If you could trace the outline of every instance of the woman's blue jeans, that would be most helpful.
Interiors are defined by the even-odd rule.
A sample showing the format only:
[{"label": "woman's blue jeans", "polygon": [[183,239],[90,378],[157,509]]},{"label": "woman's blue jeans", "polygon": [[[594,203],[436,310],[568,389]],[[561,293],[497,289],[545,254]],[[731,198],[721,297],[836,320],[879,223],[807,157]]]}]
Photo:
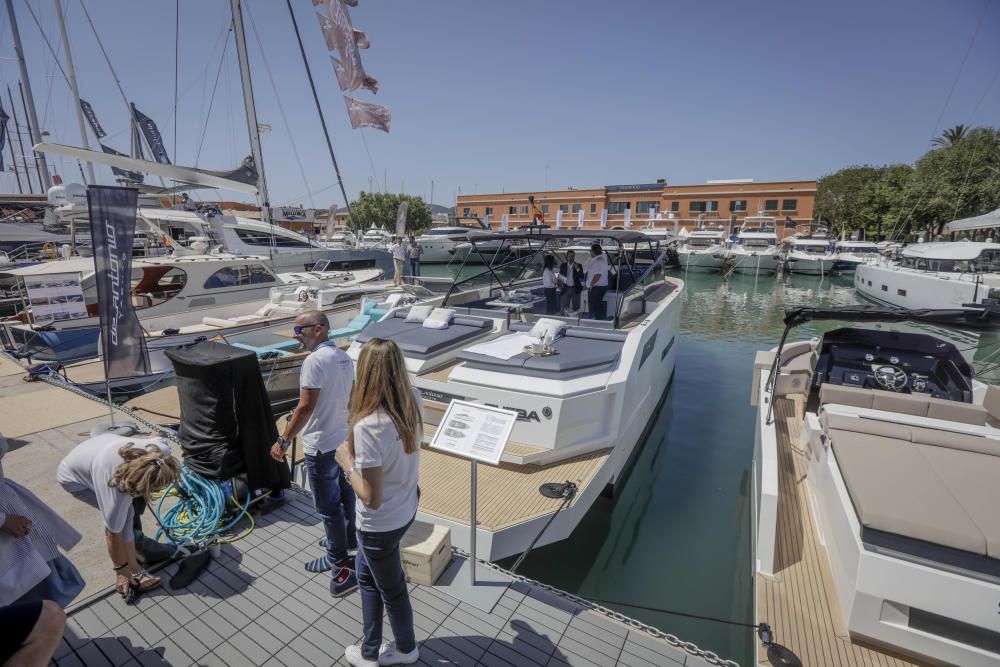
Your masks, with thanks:
[{"label": "woman's blue jeans", "polygon": [[364,658],[373,660],[377,659],[383,636],[383,612],[387,613],[398,651],[406,654],[416,647],[413,624],[413,614],[399,548],[400,541],[412,522],[412,518],[405,526],[393,531],[379,533],[358,531],[359,546],[356,558],[356,571],[362,602],[364,630],[361,651]]}]

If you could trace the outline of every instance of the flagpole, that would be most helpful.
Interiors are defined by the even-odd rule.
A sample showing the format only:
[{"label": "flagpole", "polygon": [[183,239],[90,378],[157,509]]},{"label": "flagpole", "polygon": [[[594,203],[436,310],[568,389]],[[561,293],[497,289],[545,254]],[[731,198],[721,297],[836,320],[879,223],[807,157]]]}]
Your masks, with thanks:
[{"label": "flagpole", "polygon": [[[75,68],[65,23],[61,0],[54,0],[66,61],[67,76],[76,106],[76,111],[83,148],[88,150],[90,149],[80,98]],[[89,184],[96,184],[96,179],[92,162],[87,161],[87,179]]]},{"label": "flagpole", "polygon": [[295,15],[290,0],[286,0],[287,5],[308,79],[314,101],[336,176],[348,213],[348,219],[353,221],[353,215],[351,207],[335,155],[330,136],[311,72]]},{"label": "flagpole", "polygon": [[[10,21],[14,44],[23,84],[23,93],[27,98],[27,109],[29,130],[33,145],[41,142],[36,111],[19,31],[13,6],[12,0],[6,0],[6,5]],[[46,160],[43,154],[35,153],[36,164],[39,168],[39,174],[43,187],[42,194],[45,194],[52,184]]]}]

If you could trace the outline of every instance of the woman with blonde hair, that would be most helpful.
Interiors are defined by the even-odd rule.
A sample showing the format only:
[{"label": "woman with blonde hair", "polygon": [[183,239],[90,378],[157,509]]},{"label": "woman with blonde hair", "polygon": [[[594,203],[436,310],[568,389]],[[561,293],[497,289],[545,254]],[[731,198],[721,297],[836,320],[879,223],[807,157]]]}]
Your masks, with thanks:
[{"label": "woman with blonde hair", "polygon": [[58,468],[57,479],[64,489],[101,512],[104,522],[108,550],[116,577],[116,589],[128,600],[159,585],[160,578],[149,574],[138,566],[133,538],[133,498],[143,497],[148,500],[152,494],[177,481],[180,475],[180,464],[172,454],[166,440],[159,438],[126,438],[109,432],[91,438],[78,445],[63,459]]},{"label": "woman with blonde hair", "polygon": [[[354,667],[415,663],[419,657],[413,629],[413,614],[400,557],[399,542],[413,521],[417,509],[419,453],[423,430],[420,394],[410,385],[401,349],[393,341],[374,338],[362,348],[356,366],[356,377],[349,404],[349,429],[347,442],[336,450],[336,458],[357,496],[356,522],[358,541],[356,572],[361,593],[364,627],[362,643],[346,647],[345,658]],[[395,642],[382,643],[383,610],[387,613]]]}]

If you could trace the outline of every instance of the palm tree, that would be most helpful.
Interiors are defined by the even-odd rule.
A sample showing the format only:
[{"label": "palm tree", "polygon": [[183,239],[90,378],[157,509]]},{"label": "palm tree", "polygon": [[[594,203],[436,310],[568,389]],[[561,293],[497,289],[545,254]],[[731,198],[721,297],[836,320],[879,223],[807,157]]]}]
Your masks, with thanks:
[{"label": "palm tree", "polygon": [[940,147],[955,145],[967,136],[971,128],[963,124],[960,124],[944,131],[941,136],[937,137],[932,140],[932,145]]}]

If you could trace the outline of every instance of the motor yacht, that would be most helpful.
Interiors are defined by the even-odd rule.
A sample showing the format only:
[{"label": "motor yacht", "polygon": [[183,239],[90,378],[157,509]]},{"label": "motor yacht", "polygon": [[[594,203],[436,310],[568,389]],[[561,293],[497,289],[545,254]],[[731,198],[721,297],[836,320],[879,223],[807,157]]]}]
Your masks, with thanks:
[{"label": "motor yacht", "polygon": [[[504,279],[494,266],[457,282],[447,294],[418,304],[446,309],[447,329],[425,327],[415,306],[391,309],[381,320],[368,326],[347,351],[356,360],[365,342],[376,337],[394,340],[404,353],[408,374],[424,398],[425,436],[432,437],[452,398],[508,408],[519,415],[498,467],[480,464],[477,542],[480,556],[494,560],[523,552],[537,536],[539,546],[568,537],[601,491],[623,483],[638,442],[665,394],[673,373],[683,281],[665,275],[665,252],[653,260],[637,259],[638,247],[653,243],[639,231],[573,231],[471,233],[470,243],[519,243],[532,251],[511,263],[520,269]],[[541,281],[542,257],[549,252],[559,253],[566,239],[581,238],[614,242],[628,250],[610,254],[612,281],[606,296],[608,318],[546,316]],[[469,461],[426,447],[421,455],[419,519],[449,525],[454,545],[469,547]],[[540,323],[556,335],[549,354],[535,356],[524,347],[540,339],[530,333]],[[539,486],[552,483],[571,495],[553,498],[540,495]]]},{"label": "motor yacht", "polygon": [[317,242],[326,248],[338,250],[347,250],[356,248],[358,243],[357,239],[353,232],[347,229],[334,230],[331,234],[321,235],[317,237]]},{"label": "motor yacht", "polygon": [[[770,635],[807,665],[833,664],[829,656],[852,656],[856,664],[983,666],[1000,664],[1000,628],[996,619],[1000,594],[1000,432],[1000,388],[976,381],[971,366],[952,342],[926,333],[896,329],[895,321],[965,324],[967,313],[850,307],[826,310],[803,308],[787,311],[781,345],[757,356],[751,398],[758,411],[752,477],[754,499],[756,622],[770,625]],[[828,332],[820,339],[788,341],[793,327],[812,320],[848,320],[856,324]]]},{"label": "motor yacht", "polygon": [[746,217],[742,226],[730,248],[728,256],[733,271],[743,273],[773,273],[777,271],[780,263],[780,251],[777,244],[778,240],[774,217],[762,215]]},{"label": "motor yacht", "polygon": [[477,218],[468,217],[466,218],[456,218],[449,226],[435,227],[427,230],[415,239],[420,245],[423,251],[420,258],[422,263],[448,263],[454,259],[456,247],[468,241],[468,235],[470,231],[489,231],[489,227]]},{"label": "motor yacht", "polygon": [[727,237],[727,230],[719,224],[702,224],[689,233],[682,246],[677,249],[679,265],[685,270],[708,271],[720,271],[725,263],[727,255],[725,244]]},{"label": "motor yacht", "polygon": [[834,270],[837,260],[837,256],[832,250],[834,241],[829,237],[827,227],[820,225],[808,225],[807,230],[785,238],[783,242],[784,246],[783,255],[786,267],[791,272],[812,275],[827,275]]},{"label": "motor yacht", "polygon": [[854,284],[859,293],[872,300],[902,308],[961,308],[971,304],[982,304],[984,300],[1000,298],[1000,244],[966,241],[912,244],[902,249],[900,261],[894,264],[886,262],[859,265],[856,270]]},{"label": "motor yacht", "polygon": [[386,250],[391,246],[394,236],[382,228],[377,228],[373,225],[367,230],[362,235],[358,242],[358,247],[367,250]]},{"label": "motor yacht", "polygon": [[881,260],[882,256],[878,245],[873,242],[860,240],[844,240],[836,242],[835,249],[837,260],[835,266],[835,271],[847,273],[854,272],[859,265],[877,262]]}]

